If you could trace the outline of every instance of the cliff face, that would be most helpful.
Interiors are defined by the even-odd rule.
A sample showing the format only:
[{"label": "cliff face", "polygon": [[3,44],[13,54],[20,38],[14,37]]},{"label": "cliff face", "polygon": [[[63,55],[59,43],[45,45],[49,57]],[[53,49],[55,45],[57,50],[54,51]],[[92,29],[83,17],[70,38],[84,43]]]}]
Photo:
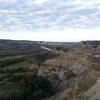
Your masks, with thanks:
[{"label": "cliff face", "polygon": [[[33,98],[36,100],[99,100],[100,98],[100,42],[98,41],[85,41],[77,43],[65,44],[61,43],[56,45],[51,45],[45,42],[20,41],[10,41],[2,40],[4,41],[0,41],[0,99],[5,100],[9,100],[9,98],[11,98],[15,100],[33,100]],[[46,48],[50,48],[50,50],[49,51],[45,49],[41,48],[41,46],[45,47]],[[25,88],[28,87],[28,89]],[[42,43],[41,45],[39,44]]]}]

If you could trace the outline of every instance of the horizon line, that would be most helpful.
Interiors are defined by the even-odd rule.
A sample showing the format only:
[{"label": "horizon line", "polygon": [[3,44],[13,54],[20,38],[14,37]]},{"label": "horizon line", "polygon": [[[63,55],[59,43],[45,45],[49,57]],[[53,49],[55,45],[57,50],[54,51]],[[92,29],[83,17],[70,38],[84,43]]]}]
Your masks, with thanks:
[{"label": "horizon line", "polygon": [[22,39],[12,39],[8,38],[7,40],[7,38],[3,39],[5,38],[0,38],[0,40],[4,40],[17,41],[28,41],[33,42],[31,41],[36,42],[76,42],[89,41],[100,41],[100,40],[83,40],[71,41],[54,41],[50,40],[52,41],[48,40],[49,41],[43,40],[34,40]]}]

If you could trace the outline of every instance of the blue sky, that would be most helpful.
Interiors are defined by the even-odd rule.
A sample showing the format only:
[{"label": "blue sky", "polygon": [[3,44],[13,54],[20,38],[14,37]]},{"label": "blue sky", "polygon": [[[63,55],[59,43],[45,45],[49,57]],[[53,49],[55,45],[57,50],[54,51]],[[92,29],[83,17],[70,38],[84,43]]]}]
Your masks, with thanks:
[{"label": "blue sky", "polygon": [[100,40],[100,0],[0,0],[0,38],[14,39],[35,40],[54,41],[72,41],[91,40]]}]

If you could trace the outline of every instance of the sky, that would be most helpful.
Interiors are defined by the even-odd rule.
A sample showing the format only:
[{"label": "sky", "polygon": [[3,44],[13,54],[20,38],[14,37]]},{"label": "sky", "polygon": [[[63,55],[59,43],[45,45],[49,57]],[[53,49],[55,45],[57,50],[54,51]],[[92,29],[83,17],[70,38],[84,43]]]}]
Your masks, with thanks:
[{"label": "sky", "polygon": [[0,39],[9,39],[22,40],[49,41],[66,41],[64,42],[70,41],[74,41],[93,40],[100,40],[100,0],[0,0]]}]

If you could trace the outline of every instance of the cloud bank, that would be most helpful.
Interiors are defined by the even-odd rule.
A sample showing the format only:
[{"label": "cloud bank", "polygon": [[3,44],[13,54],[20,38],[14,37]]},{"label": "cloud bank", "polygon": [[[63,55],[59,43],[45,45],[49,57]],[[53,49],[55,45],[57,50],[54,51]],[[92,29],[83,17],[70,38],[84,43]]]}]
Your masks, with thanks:
[{"label": "cloud bank", "polygon": [[0,0],[0,30],[3,31],[8,30],[6,31],[28,30],[46,30],[58,30],[72,28],[87,29],[100,28],[100,0]]}]

